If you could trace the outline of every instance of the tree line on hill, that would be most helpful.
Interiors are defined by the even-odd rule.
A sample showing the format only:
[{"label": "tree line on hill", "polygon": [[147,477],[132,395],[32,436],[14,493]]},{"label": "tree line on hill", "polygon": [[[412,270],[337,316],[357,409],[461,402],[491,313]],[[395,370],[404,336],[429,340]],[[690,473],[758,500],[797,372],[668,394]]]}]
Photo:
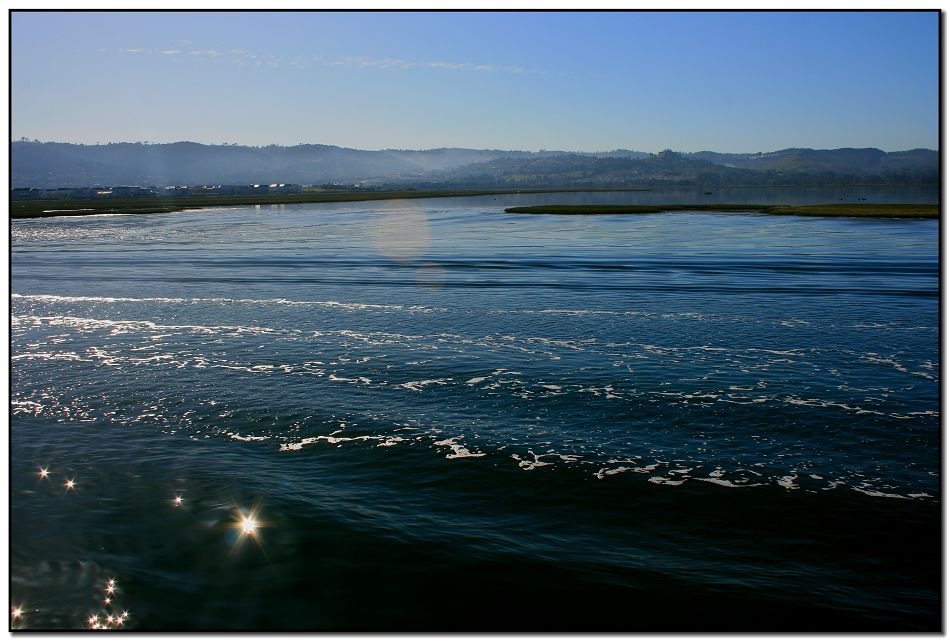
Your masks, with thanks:
[{"label": "tree line on hill", "polygon": [[336,184],[365,187],[424,188],[613,187],[669,185],[923,184],[939,182],[939,160],[937,151],[922,149],[888,153],[877,149],[788,149],[765,153],[729,154],[714,152],[677,153],[669,150],[654,154],[622,148],[611,152],[524,151],[447,148],[423,150],[362,150],[326,145],[267,146],[209,145],[187,142],[161,144],[119,143],[88,145],[21,140],[11,143],[12,187],[53,188],[128,185],[152,186],[175,185],[244,185],[258,183]]}]

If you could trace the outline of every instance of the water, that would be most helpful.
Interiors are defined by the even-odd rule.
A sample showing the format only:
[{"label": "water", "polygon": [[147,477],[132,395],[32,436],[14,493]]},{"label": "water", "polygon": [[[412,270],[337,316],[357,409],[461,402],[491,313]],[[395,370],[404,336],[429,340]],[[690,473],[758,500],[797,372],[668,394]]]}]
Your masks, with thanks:
[{"label": "water", "polygon": [[[78,628],[99,624],[137,629],[662,631],[937,630],[940,626],[938,223],[931,220],[865,220],[695,213],[587,217],[509,216],[504,206],[558,202],[629,203],[715,198],[722,202],[837,202],[837,190],[770,190],[708,195],[694,192],[536,195],[223,209],[160,215],[38,219],[12,222],[12,465],[11,599],[25,609],[13,627]],[[936,202],[936,192],[864,189],[871,202]],[[242,517],[254,517],[260,527],[242,530]]]}]

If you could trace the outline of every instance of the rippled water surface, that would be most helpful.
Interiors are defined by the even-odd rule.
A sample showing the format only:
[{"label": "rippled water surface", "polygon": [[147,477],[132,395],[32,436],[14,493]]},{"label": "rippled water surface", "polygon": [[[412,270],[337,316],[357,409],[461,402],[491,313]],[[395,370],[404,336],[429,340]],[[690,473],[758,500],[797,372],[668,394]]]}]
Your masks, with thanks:
[{"label": "rippled water surface", "polygon": [[[602,193],[230,208],[161,215],[37,219],[12,223],[12,599],[25,607],[13,626],[49,628],[103,626],[145,629],[502,630],[935,630],[939,628],[940,481],[939,475],[938,223],[931,220],[866,220],[699,213],[581,217],[510,215],[504,206],[550,202],[657,202],[671,195]],[[728,191],[711,195],[676,193],[677,203],[713,198],[723,202],[837,202],[837,192],[760,190],[746,198]],[[881,191],[879,202],[933,202],[936,194]]]}]

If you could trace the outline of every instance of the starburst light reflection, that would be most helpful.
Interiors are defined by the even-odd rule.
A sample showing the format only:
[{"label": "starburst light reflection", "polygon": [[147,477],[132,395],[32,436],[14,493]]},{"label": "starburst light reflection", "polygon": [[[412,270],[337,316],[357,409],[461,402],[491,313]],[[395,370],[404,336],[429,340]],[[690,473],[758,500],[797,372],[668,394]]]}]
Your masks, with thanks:
[{"label": "starburst light reflection", "polygon": [[67,491],[68,490],[72,490],[74,489],[76,484],[75,483],[74,479],[68,479],[64,485]]},{"label": "starburst light reflection", "polygon": [[253,539],[260,545],[260,529],[266,525],[259,519],[258,507],[256,507],[250,511],[246,512],[240,509],[235,510],[235,520],[230,526],[238,530],[238,542],[249,537]]},{"label": "starburst light reflection", "polygon": [[48,478],[48,467],[40,467],[39,470],[38,475],[41,479],[45,479]]}]

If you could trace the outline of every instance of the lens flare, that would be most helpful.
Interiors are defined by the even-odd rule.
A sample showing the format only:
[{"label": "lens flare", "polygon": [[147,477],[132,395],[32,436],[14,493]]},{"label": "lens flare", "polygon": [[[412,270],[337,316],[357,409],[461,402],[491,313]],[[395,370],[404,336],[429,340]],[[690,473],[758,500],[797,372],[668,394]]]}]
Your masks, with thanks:
[{"label": "lens flare", "polygon": [[430,244],[429,224],[427,215],[413,204],[401,203],[388,210],[384,210],[375,215],[370,222],[368,231],[371,241],[379,253],[393,260],[404,263],[411,262],[421,257],[428,251]]},{"label": "lens flare", "polygon": [[41,479],[44,479],[48,478],[48,467],[40,467],[38,474]]},{"label": "lens flare", "polygon": [[72,490],[74,489],[76,485],[74,479],[69,479],[65,482],[64,487],[65,487],[67,491]]},{"label": "lens flare", "polygon": [[175,506],[181,506],[183,502],[183,500],[182,496],[175,496],[174,501],[173,501]]}]

